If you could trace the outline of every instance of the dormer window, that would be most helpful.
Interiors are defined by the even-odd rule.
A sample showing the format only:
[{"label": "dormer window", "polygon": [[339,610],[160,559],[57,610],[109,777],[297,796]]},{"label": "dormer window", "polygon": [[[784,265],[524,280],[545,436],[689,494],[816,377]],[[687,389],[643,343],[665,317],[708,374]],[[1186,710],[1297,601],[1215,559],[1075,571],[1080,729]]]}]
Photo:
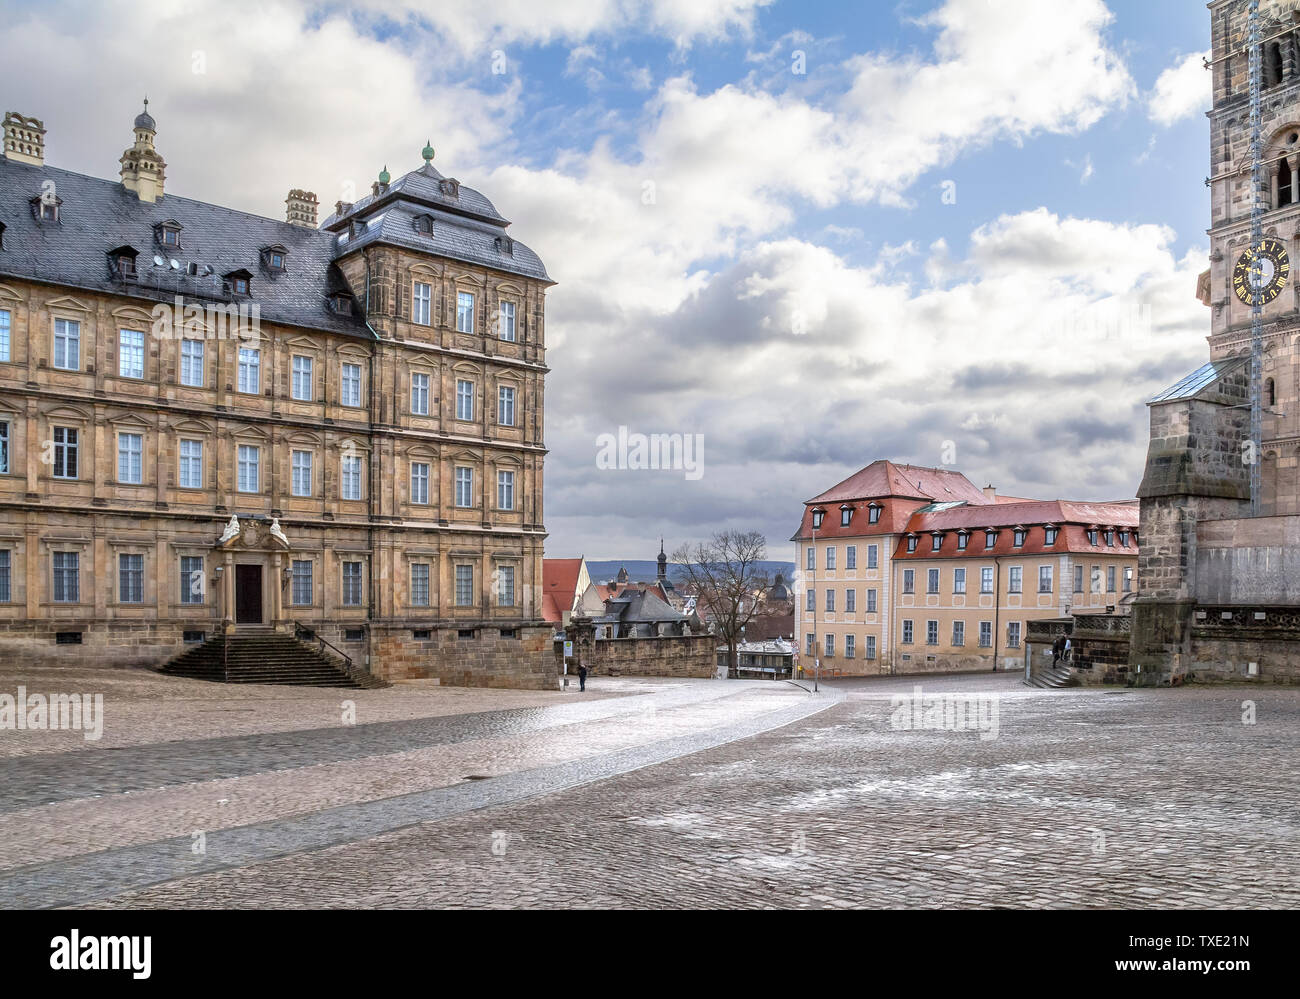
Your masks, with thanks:
[{"label": "dormer window", "polygon": [[1090,545],[1096,546],[1098,542],[1098,530],[1094,528],[1091,528],[1086,531],[1087,538]]},{"label": "dormer window", "polygon": [[134,248],[128,245],[124,245],[109,251],[108,255],[111,268],[117,274],[121,276],[134,276],[136,272],[136,260],[138,253]]},{"label": "dormer window", "polygon": [[1130,546],[1130,532],[1126,530],[1121,530],[1119,533],[1119,537],[1121,546],[1126,548]]},{"label": "dormer window", "polygon": [[918,539],[916,535],[909,534],[907,537],[907,552],[911,553],[916,551]]},{"label": "dormer window", "polygon": [[964,531],[959,532],[957,538],[957,547],[959,551],[964,551],[967,549],[969,538],[969,532],[962,530]]},{"label": "dormer window", "polygon": [[329,302],[332,310],[337,314],[346,316],[352,314],[352,296],[347,293],[335,293],[329,297]]},{"label": "dormer window", "polygon": [[283,272],[286,268],[288,249],[278,244],[263,248],[261,252],[263,266],[268,270],[274,272]]},{"label": "dormer window", "polygon": [[182,226],[174,220],[167,220],[155,226],[155,239],[164,247],[178,250],[181,246],[180,235]]},{"label": "dormer window", "polygon": [[941,549],[943,538],[943,534],[939,533],[934,533],[932,536],[932,552],[937,552]]},{"label": "dormer window", "polygon": [[821,528],[824,516],[824,511],[820,510],[814,510],[812,513],[812,526],[813,530],[817,530]]},{"label": "dormer window", "polygon": [[6,228],[5,223],[0,223],[0,251],[3,251],[5,249],[4,244],[4,236]]},{"label": "dormer window", "polygon": [[1059,528],[1052,526],[1044,526],[1044,541],[1045,545],[1050,546],[1054,545],[1057,539],[1059,532]]},{"label": "dormer window", "polygon": [[249,295],[251,286],[251,273],[245,269],[240,269],[224,275],[229,289],[234,295]]},{"label": "dormer window", "polygon": [[439,189],[442,194],[454,198],[458,198],[459,194],[459,181],[453,178],[443,178],[439,184]]},{"label": "dormer window", "polygon": [[514,243],[511,237],[502,235],[495,238],[496,249],[501,253],[508,255],[513,255],[513,249]]},{"label": "dormer window", "polygon": [[1026,541],[1027,531],[1023,528],[1016,528],[1013,532],[1013,547],[1022,547]]},{"label": "dormer window", "polygon": [[985,546],[986,550],[991,549],[995,546],[997,538],[998,531],[989,529],[991,530],[986,530],[986,542]]},{"label": "dormer window", "polygon": [[348,235],[354,239],[362,235],[366,232],[367,226],[364,221],[356,220],[352,220],[349,224]]},{"label": "dormer window", "polygon": [[878,504],[872,503],[869,506],[869,524],[875,524],[879,522],[882,508]]},{"label": "dormer window", "polygon": [[31,199],[34,217],[39,221],[58,222],[60,218],[61,199],[51,194],[43,194]]},{"label": "dormer window", "polygon": [[853,507],[846,505],[841,505],[841,526],[846,527],[850,525],[853,513]]},{"label": "dormer window", "polygon": [[1112,528],[1104,532],[1105,543],[1107,547],[1114,547],[1115,539],[1115,532]]},{"label": "dormer window", "polygon": [[432,216],[427,214],[421,214],[415,218],[414,225],[416,232],[422,235],[429,236],[433,234],[433,225],[434,221]]}]

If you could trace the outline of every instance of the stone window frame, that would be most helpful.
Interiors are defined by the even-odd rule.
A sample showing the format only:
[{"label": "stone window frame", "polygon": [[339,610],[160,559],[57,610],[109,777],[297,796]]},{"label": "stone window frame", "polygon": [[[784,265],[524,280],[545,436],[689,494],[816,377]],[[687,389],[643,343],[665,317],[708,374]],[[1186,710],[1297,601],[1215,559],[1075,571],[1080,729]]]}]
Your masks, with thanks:
[{"label": "stone window frame", "polygon": [[907,595],[915,595],[915,569],[911,568],[904,568],[902,576],[902,594]]},{"label": "stone window frame", "polygon": [[[493,607],[515,610],[522,608],[520,582],[522,575],[523,555],[496,553],[492,555],[494,583],[492,589]],[[499,569],[508,568],[512,573],[512,604],[502,604],[501,599]]]},{"label": "stone window frame", "polygon": [[[108,546],[112,553],[113,591],[115,599],[109,602],[109,606],[135,607],[156,606],[156,594],[154,600],[150,600],[150,591],[154,584],[154,575],[150,549],[139,542],[134,541],[110,542]],[[140,574],[141,599],[137,601],[124,600],[121,586],[122,568],[122,560],[123,556],[140,557]]]},{"label": "stone window frame", "polygon": [[[499,373],[495,378],[496,398],[496,405],[493,412],[493,421],[498,426],[517,430],[523,426],[522,415],[522,401],[524,397],[524,384],[512,371]],[[511,407],[512,422],[507,423],[501,422],[502,410],[501,390],[508,388],[513,392]]]},{"label": "stone window frame", "polygon": [[[371,450],[367,442],[352,435],[344,435],[332,445],[340,450],[338,468],[337,498],[339,502],[354,503],[366,502],[369,496],[369,485],[367,471]],[[349,459],[354,459],[360,462],[357,479],[358,495],[351,497],[344,496],[344,462]]]},{"label": "stone window frame", "polygon": [[[187,611],[200,607],[209,606],[209,598],[217,589],[210,585],[209,575],[213,569],[210,549],[192,544],[174,544],[171,546],[175,570],[174,581],[177,585],[177,589],[175,605],[183,608]],[[188,558],[198,558],[203,562],[202,577],[202,599],[197,601],[185,601],[186,588],[182,583],[181,573],[183,564],[182,560]]]},{"label": "stone window frame", "polygon": [[[89,541],[42,540],[41,545],[46,549],[45,558],[49,571],[46,577],[48,581],[47,604],[54,606],[75,607],[94,603],[93,596],[87,601],[87,587],[83,585],[82,575],[85,571],[86,553],[91,544]],[[77,601],[55,600],[55,574],[54,557],[58,554],[77,554]]]},{"label": "stone window frame", "polygon": [[939,594],[941,589],[941,570],[938,568],[927,568],[927,586],[926,595],[932,595]]},{"label": "stone window frame", "polygon": [[[479,385],[482,383],[483,371],[476,365],[463,362],[453,366],[451,374],[454,384],[451,401],[452,410],[451,419],[457,423],[477,423]],[[469,399],[470,407],[468,416],[462,416],[461,399],[462,401],[461,386],[466,383],[470,386]]]},{"label": "stone window frame", "polygon": [[[182,489],[191,494],[209,488],[208,479],[209,471],[212,466],[208,457],[213,453],[209,445],[215,436],[212,429],[192,421],[186,420],[171,428],[176,447],[175,462],[175,488]],[[182,457],[181,446],[183,442],[194,442],[200,445],[199,486],[182,486],[181,477]]]},{"label": "stone window frame", "polygon": [[1018,595],[1023,595],[1023,566],[1008,566],[1007,595],[1015,594]]},{"label": "stone window frame", "polygon": [[1038,582],[1038,592],[1040,595],[1045,594],[1051,594],[1055,592],[1055,580],[1054,565],[1050,563],[1039,565]]},{"label": "stone window frame", "polygon": [[[315,352],[309,352],[290,342],[286,365],[289,385],[288,396],[291,402],[312,403],[318,401],[316,388],[318,375],[317,370],[318,357]],[[298,381],[297,363],[300,359],[308,362],[309,370],[307,374],[308,382],[308,394],[306,398],[297,395]]]},{"label": "stone window frame", "polygon": [[[314,553],[303,553],[293,552],[289,560],[289,592],[287,606],[297,608],[314,608],[320,606],[320,602],[318,598],[318,588],[315,583],[316,575],[316,564],[318,556]],[[310,589],[310,601],[306,603],[299,603],[296,598],[296,589],[298,582],[297,566],[301,563],[305,563],[309,566],[308,585]]]},{"label": "stone window frame", "polygon": [[[112,432],[114,441],[113,462],[114,477],[111,484],[141,487],[151,486],[147,474],[150,464],[149,457],[149,439],[148,428],[133,422],[124,421],[115,424]],[[122,440],[124,436],[140,437],[140,477],[135,482],[121,478],[122,452]]]},{"label": "stone window frame", "polygon": [[[292,499],[311,499],[317,497],[318,466],[317,459],[319,445],[309,441],[297,439],[286,440],[287,448],[289,495]],[[306,454],[308,458],[307,474],[309,479],[307,493],[296,492],[296,472],[294,460],[296,454]]]},{"label": "stone window frame", "polygon": [[952,623],[952,635],[951,646],[960,648],[965,646],[965,623],[964,619],[955,619]]},{"label": "stone window frame", "polygon": [[[85,358],[88,348],[86,330],[88,323],[83,316],[60,315],[52,309],[51,314],[50,366],[54,371],[85,372]],[[74,367],[56,364],[57,352],[57,342],[59,337],[58,326],[59,322],[76,323],[77,362]],[[67,346],[65,341],[64,360],[67,361]],[[63,334],[66,342],[67,334]]]},{"label": "stone window frame", "polygon": [[[422,510],[427,510],[435,505],[435,498],[438,494],[438,483],[439,455],[437,449],[426,444],[417,443],[405,449],[401,458],[406,462],[407,474],[405,481],[405,501],[408,505],[418,507]],[[414,471],[412,467],[416,464],[428,464],[427,502],[422,503],[416,502],[413,498]]]},{"label": "stone window frame", "polygon": [[[410,278],[410,322],[414,325],[429,327],[435,325],[436,276],[430,273],[412,271]],[[422,302],[426,305],[427,312],[423,320],[417,317],[417,302]],[[427,288],[428,292],[427,300],[422,300],[416,292],[419,287]]]},{"label": "stone window frame", "polygon": [[56,430],[73,430],[77,432],[76,454],[77,458],[76,476],[56,475],[54,471],[56,466],[52,461],[49,467],[49,478],[62,482],[82,482],[91,481],[83,474],[86,464],[84,460],[85,452],[93,446],[93,440],[87,429],[91,426],[91,417],[77,410],[66,407],[58,407],[42,415],[42,421],[45,425],[48,435],[41,438],[50,441],[53,449],[58,447],[54,440]]},{"label": "stone window frame", "polygon": [[[437,414],[437,370],[436,361],[420,359],[408,365],[407,378],[407,409],[410,416],[422,418],[434,418]],[[415,382],[417,375],[426,378],[424,412],[417,411],[414,404],[415,398]]]},{"label": "stone window frame", "polygon": [[[336,350],[337,358],[337,378],[338,384],[337,405],[341,408],[359,410],[366,410],[368,406],[368,354],[355,348],[343,346]],[[357,385],[356,403],[349,402],[344,390],[345,383],[344,374],[344,365],[353,366],[357,369]]]},{"label": "stone window frame", "polygon": [[[471,608],[479,608],[481,604],[479,589],[480,569],[478,564],[480,556],[463,554],[452,554],[450,560],[452,589],[451,598],[451,606],[456,609]],[[467,567],[470,571],[470,600],[466,603],[461,603],[459,598],[460,594],[458,582],[458,570]]]},{"label": "stone window frame", "polygon": [[[490,326],[490,331],[495,339],[507,343],[522,343],[522,320],[526,312],[525,307],[526,292],[522,287],[512,282],[502,282],[493,289],[496,299],[496,307]],[[503,335],[504,325],[502,311],[503,305],[510,305],[513,309],[513,336],[508,338]]]},{"label": "stone window frame", "polygon": [[[520,513],[520,487],[523,477],[523,464],[512,455],[502,455],[495,458],[492,463],[495,489],[493,499],[493,508],[496,513]],[[511,487],[512,506],[508,507],[501,506],[501,472],[508,472],[512,474]]]},{"label": "stone window frame", "polygon": [[0,467],[0,476],[19,474],[13,470],[19,465],[17,447],[22,443],[23,435],[19,428],[22,417],[17,408],[9,405],[6,400],[0,397],[0,423],[6,428],[2,436],[4,445],[0,450],[4,460]]},{"label": "stone window frame", "polygon": [[[238,496],[264,496],[269,487],[268,482],[269,477],[265,475],[266,463],[266,455],[271,453],[270,441],[265,435],[251,428],[246,427],[232,435],[231,445],[233,449],[231,469],[233,477],[234,493]],[[240,447],[251,447],[257,449],[257,481],[255,490],[246,490],[240,488]]]},{"label": "stone window frame", "polygon": [[[345,551],[335,550],[334,554],[337,562],[337,576],[339,583],[339,592],[338,606],[347,613],[365,609],[368,605],[369,587],[371,582],[370,577],[368,553],[356,551]],[[359,563],[362,567],[360,571],[360,599],[355,603],[346,603],[345,566],[349,563]]]}]

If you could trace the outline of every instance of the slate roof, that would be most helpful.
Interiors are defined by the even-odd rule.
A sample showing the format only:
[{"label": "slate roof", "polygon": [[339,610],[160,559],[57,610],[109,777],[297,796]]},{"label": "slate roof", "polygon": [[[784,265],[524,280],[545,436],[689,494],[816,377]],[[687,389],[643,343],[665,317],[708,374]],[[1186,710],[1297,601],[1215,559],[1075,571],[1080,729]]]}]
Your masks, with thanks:
[{"label": "slate roof", "polygon": [[[446,178],[428,162],[390,183],[384,191],[366,197],[327,218],[321,228],[338,234],[337,257],[372,243],[381,242],[445,256],[544,281],[552,282],[536,252],[505,234],[510,224],[480,192],[460,184],[455,195],[444,192],[440,183]],[[426,214],[433,218],[432,234],[417,232],[415,219]],[[353,237],[346,232],[355,221],[365,222],[365,232]]]},{"label": "slate roof", "polygon": [[644,623],[681,622],[686,620],[687,616],[677,611],[649,590],[628,589],[617,596],[606,600],[606,613],[602,616],[594,619],[595,623],[621,623],[625,624]]},{"label": "slate roof", "polygon": [[[243,268],[252,273],[250,302],[258,304],[262,320],[368,338],[372,336],[359,315],[341,316],[328,307],[327,294],[346,287],[334,264],[334,235],[170,194],[152,203],[142,202],[119,183],[52,167],[21,164],[0,157],[0,220],[5,226],[4,249],[0,254],[0,275],[32,279],[149,300],[171,302],[176,294],[213,302],[240,302],[221,294],[221,276]],[[107,251],[125,245],[136,249],[139,280],[125,283],[113,270]],[[48,180],[60,201],[58,222],[37,221],[30,203]],[[211,277],[192,277],[152,265],[154,255],[213,268]],[[287,249],[286,272],[272,274],[262,267],[261,249],[279,243]],[[173,219],[181,224],[180,247],[162,247],[155,240],[155,225]]]}]

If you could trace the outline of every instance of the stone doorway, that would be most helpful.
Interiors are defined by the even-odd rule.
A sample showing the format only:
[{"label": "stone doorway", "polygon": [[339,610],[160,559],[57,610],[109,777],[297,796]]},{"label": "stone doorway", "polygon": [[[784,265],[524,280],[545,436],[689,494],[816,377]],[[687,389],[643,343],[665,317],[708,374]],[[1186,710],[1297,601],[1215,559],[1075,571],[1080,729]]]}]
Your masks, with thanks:
[{"label": "stone doorway", "polygon": [[263,567],[259,565],[237,564],[235,568],[235,605],[236,609],[235,620],[236,624],[254,624],[259,625],[263,623]]}]

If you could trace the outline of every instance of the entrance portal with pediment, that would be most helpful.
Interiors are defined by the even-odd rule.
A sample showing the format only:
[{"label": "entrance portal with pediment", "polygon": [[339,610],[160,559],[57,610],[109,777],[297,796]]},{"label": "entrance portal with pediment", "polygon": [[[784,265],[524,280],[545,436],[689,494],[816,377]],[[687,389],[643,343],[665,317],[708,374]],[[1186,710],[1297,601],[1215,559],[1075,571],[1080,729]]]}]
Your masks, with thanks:
[{"label": "entrance portal with pediment", "polygon": [[227,632],[239,627],[278,626],[282,615],[282,575],[289,544],[276,519],[272,518],[269,524],[248,517],[242,522],[232,515],[214,549],[221,567],[222,582],[221,589],[223,622]]}]

